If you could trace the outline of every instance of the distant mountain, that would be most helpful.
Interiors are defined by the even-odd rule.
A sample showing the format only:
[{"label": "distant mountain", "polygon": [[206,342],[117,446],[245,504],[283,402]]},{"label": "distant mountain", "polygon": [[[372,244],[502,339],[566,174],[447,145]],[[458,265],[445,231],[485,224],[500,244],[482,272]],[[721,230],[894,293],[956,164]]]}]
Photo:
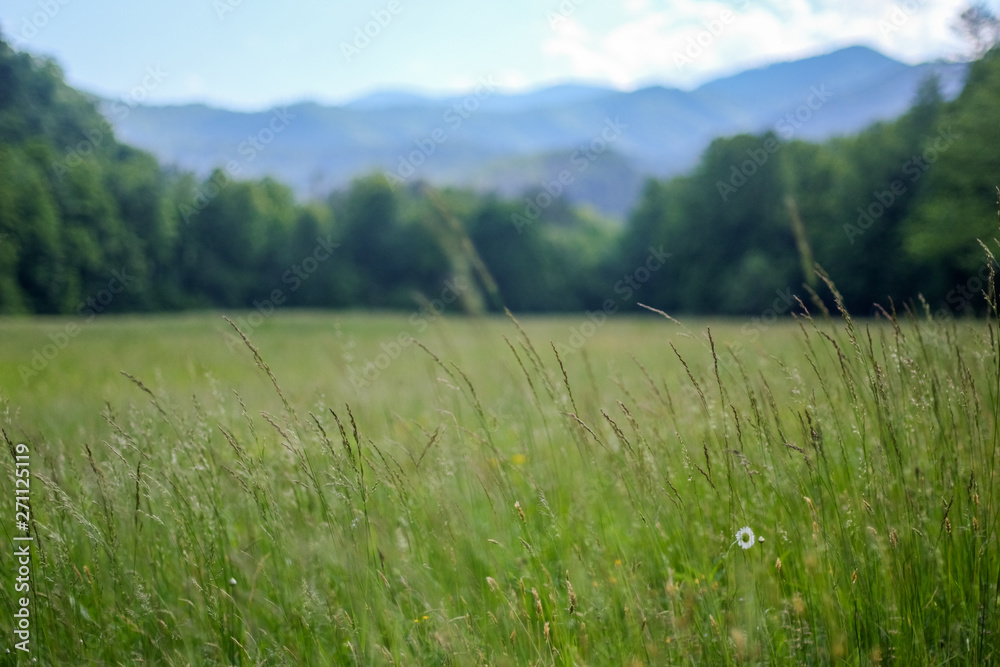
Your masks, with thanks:
[{"label": "distant mountain", "polygon": [[[257,113],[242,113],[199,105],[132,108],[127,115],[108,113],[120,139],[153,152],[162,160],[203,174],[235,160],[243,177],[270,175],[293,186],[299,194],[319,196],[377,168],[404,181],[421,179],[440,184],[472,186],[509,195],[540,187],[568,171],[567,199],[592,205],[609,215],[623,217],[635,201],[645,178],[675,175],[693,167],[706,147],[715,137],[773,129],[783,137],[816,140],[855,132],[876,121],[895,118],[909,108],[920,84],[931,74],[939,77],[944,96],[950,100],[960,92],[968,66],[964,64],[932,63],[910,66],[864,47],[851,47],[829,54],[760,68],[706,83],[691,92],[655,86],[629,92],[584,85],[564,85],[518,94],[500,94],[487,79],[466,95],[435,98],[407,92],[380,92],[337,107],[308,103]],[[610,123],[621,128],[618,136],[608,129]],[[273,124],[282,113],[286,121]]]},{"label": "distant mountain", "polygon": [[439,103],[438,100],[415,93],[396,91],[379,91],[346,103],[342,106],[350,109],[363,110],[381,109],[397,107],[420,106],[433,106]]},{"label": "distant mountain", "polygon": [[[544,88],[530,92],[515,94],[493,94],[481,101],[480,110],[495,112],[511,112],[543,109],[591,100],[599,97],[619,93],[615,89],[603,87],[574,84],[563,84]],[[347,108],[365,110],[413,107],[429,107],[450,106],[464,101],[470,94],[445,97],[429,97],[414,93],[386,91],[371,94],[343,105]],[[492,84],[488,79],[480,82],[484,88]],[[471,94],[475,96],[474,89]]]}]

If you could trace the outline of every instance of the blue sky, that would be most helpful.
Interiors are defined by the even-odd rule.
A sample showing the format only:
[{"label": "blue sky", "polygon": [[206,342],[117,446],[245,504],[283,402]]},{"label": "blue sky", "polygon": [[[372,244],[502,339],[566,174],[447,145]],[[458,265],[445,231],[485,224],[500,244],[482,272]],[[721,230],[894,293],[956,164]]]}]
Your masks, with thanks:
[{"label": "blue sky", "polygon": [[840,2],[737,0],[722,1],[668,0],[507,0],[458,4],[435,0],[305,0],[289,3],[260,0],[25,0],[5,0],[0,6],[0,26],[4,39],[21,49],[56,57],[73,85],[111,98],[129,95],[140,85],[145,103],[168,104],[196,101],[247,110],[309,99],[334,104],[377,90],[397,89],[444,94],[465,91],[486,76],[511,92],[572,80],[630,89],[653,83],[689,88],[712,78],[763,64],[827,52],[846,45],[865,44],[908,63],[961,56],[963,44],[951,28],[965,2],[925,0],[844,0]]}]

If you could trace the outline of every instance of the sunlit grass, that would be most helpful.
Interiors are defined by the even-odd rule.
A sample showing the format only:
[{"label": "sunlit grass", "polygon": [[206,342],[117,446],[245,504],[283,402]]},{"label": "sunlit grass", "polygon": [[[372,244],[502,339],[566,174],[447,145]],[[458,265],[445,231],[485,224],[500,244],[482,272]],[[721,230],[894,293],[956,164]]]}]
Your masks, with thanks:
[{"label": "sunlit grass", "polygon": [[[35,654],[44,662],[208,664],[700,664],[870,662],[983,664],[995,659],[1000,563],[997,542],[996,428],[1000,366],[995,322],[799,320],[777,323],[752,342],[737,321],[672,322],[656,317],[614,317],[575,351],[566,346],[585,318],[441,319],[419,332],[405,315],[279,313],[246,333],[262,362],[218,314],[97,319],[86,325],[37,377],[23,383],[18,368],[63,320],[0,321],[0,385],[6,434],[31,446],[36,546]],[[351,376],[383,353],[394,357],[364,386]],[[389,354],[386,345],[413,335],[418,341]],[[753,529],[753,543],[736,542],[742,527]],[[2,589],[2,605],[13,611],[11,591]]]}]

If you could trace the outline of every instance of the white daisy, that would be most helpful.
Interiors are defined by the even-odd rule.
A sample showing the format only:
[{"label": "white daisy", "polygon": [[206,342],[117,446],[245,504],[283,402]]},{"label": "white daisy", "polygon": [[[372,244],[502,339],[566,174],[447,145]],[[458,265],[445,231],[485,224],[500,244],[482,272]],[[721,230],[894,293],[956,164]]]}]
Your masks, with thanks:
[{"label": "white daisy", "polygon": [[737,543],[745,550],[750,548],[754,545],[755,541],[754,533],[750,527],[746,526],[739,530],[735,535]]}]

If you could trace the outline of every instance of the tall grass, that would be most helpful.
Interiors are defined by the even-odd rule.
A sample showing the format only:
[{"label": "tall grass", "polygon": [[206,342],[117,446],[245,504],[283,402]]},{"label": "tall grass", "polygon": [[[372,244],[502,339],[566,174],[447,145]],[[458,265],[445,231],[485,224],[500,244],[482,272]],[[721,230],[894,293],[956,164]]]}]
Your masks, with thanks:
[{"label": "tall grass", "polygon": [[[796,336],[780,335],[751,352],[734,353],[718,332],[691,333],[663,320],[663,345],[635,349],[629,368],[606,362],[599,347],[568,355],[511,318],[499,358],[464,328],[468,348],[483,355],[463,365],[429,342],[406,352],[419,360],[406,388],[420,408],[380,405],[376,386],[365,399],[296,401],[291,379],[268,366],[270,350],[245,337],[244,357],[273,392],[265,408],[249,408],[238,387],[189,398],[165,393],[146,377],[122,376],[134,396],[132,407],[105,406],[102,427],[55,437],[25,425],[8,397],[4,406],[7,444],[26,440],[33,450],[34,654],[40,664],[798,664],[807,663],[988,664],[996,659],[1000,566],[997,462],[1000,370],[996,303],[985,320],[943,321],[912,312],[859,323],[843,312],[838,320],[799,313]],[[12,589],[0,586],[4,624],[15,610]],[[744,550],[734,536],[745,525],[760,539]],[[4,456],[4,479],[13,479],[13,458]]]}]

